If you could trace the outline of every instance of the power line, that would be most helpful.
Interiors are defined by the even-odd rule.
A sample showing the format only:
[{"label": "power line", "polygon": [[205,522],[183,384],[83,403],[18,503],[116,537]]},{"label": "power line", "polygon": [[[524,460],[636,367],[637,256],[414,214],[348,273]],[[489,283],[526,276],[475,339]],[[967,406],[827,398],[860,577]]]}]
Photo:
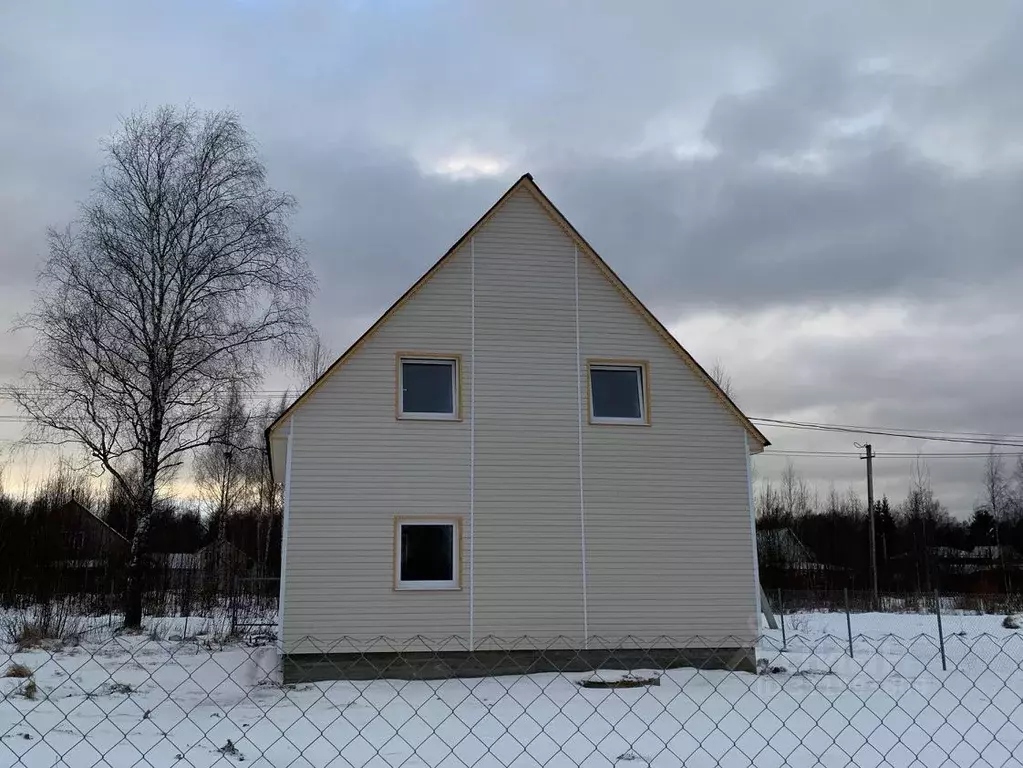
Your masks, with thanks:
[{"label": "power line", "polygon": [[880,430],[953,436],[1010,438],[1023,440],[1023,435],[992,432],[984,432],[957,430],[920,428],[910,428],[886,426],[879,427],[836,423],[826,423],[779,419],[768,417],[750,417],[750,421],[772,423],[780,425],[796,425],[827,429],[835,429]]},{"label": "power line", "polygon": [[928,430],[898,431],[893,428],[873,427],[793,421],[763,418],[753,418],[752,421],[780,428],[813,431],[885,436],[901,438],[963,444],[981,445],[1023,448],[1023,436],[1009,435],[1004,437],[1013,438],[1021,442],[1012,442],[1005,440],[986,440],[951,435],[982,434],[986,433],[951,433]]},{"label": "power line", "polygon": [[[1023,456],[1023,452],[937,452],[882,452],[874,451],[874,458],[914,458],[918,457],[931,458],[969,458],[974,457],[981,458],[993,455],[997,457],[1014,457]],[[756,458],[783,457],[834,458],[850,458],[862,456],[862,452],[852,451],[822,451],[793,449],[789,450],[772,450],[759,454]]]}]

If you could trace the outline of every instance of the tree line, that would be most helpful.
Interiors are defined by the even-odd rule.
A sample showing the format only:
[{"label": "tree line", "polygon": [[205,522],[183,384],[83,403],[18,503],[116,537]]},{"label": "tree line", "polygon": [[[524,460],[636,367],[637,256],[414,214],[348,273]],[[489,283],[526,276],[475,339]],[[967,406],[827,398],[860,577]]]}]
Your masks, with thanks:
[{"label": "tree line", "polygon": [[[139,579],[143,612],[150,615],[187,614],[203,608],[209,613],[223,608],[226,600],[257,595],[276,596],[281,550],[282,500],[280,487],[273,482],[264,453],[262,431],[282,411],[287,397],[248,408],[237,389],[221,414],[217,428],[225,440],[196,450],[189,473],[195,490],[189,498],[162,488],[147,515],[147,544]],[[33,492],[18,497],[0,485],[0,604],[7,608],[69,600],[85,613],[121,613],[132,546],[140,524],[138,507],[118,482],[110,478],[103,484],[65,458]],[[124,547],[110,546],[118,537],[111,535],[98,545],[74,540],[89,531],[103,531],[104,524],[122,538]],[[73,502],[99,520],[68,517],[60,513]],[[209,551],[210,557],[197,559],[194,554]]]},{"label": "tree line", "polygon": [[[1011,592],[1023,588],[1023,565],[1019,553],[1023,552],[1023,456],[1012,466],[1007,466],[1002,456],[992,451],[987,458],[981,480],[981,499],[968,519],[955,518],[934,492],[926,464],[920,458],[914,463],[906,497],[897,500],[884,497],[875,501],[873,510],[880,591],[930,593],[936,589],[948,592]],[[812,590],[871,589],[870,528],[866,500],[852,491],[840,495],[834,488],[822,496],[789,464],[778,481],[761,481],[755,497],[761,579],[765,589]],[[806,552],[798,552],[798,543],[806,546]],[[792,536],[766,532],[791,532]]]}]

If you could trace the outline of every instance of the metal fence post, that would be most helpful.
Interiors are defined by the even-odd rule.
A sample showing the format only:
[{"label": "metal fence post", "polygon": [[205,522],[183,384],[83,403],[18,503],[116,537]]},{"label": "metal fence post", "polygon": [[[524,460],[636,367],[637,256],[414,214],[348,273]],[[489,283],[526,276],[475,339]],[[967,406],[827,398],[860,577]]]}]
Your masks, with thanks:
[{"label": "metal fence post", "polygon": [[778,590],[778,599],[777,603],[778,607],[778,613],[782,635],[783,644],[782,648],[783,652],[787,648],[787,643],[785,623],[784,613],[782,599],[782,591],[780,587]]},{"label": "metal fence post", "polygon": [[845,613],[846,613],[849,650],[850,658],[854,658],[853,643],[849,601],[848,588],[844,588]]},{"label": "metal fence post", "polygon": [[234,587],[233,594],[230,595],[231,605],[231,637],[235,636],[237,632],[238,618],[237,614],[238,602],[237,594],[238,592],[238,582],[236,578],[233,583]]},{"label": "metal fence post", "polygon": [[940,650],[942,666],[942,671],[947,671],[946,655],[945,651],[943,631],[942,617],[940,605],[940,595],[939,590],[935,589],[935,601],[937,620]]}]

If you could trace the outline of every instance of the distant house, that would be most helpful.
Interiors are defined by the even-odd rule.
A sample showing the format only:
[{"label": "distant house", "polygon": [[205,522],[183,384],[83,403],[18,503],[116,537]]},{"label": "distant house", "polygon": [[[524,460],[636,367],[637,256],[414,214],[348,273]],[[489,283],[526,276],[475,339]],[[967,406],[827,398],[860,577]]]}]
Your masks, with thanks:
[{"label": "distant house", "polygon": [[1010,546],[979,545],[969,549],[946,546],[930,546],[917,551],[910,551],[894,556],[892,562],[899,565],[895,578],[905,588],[927,591],[936,588],[946,592],[986,593],[1003,591],[1010,582],[1014,582],[1023,577],[1023,559],[1018,550]]},{"label": "distant house", "polygon": [[193,552],[154,553],[150,558],[151,565],[158,573],[162,571],[165,587],[176,589],[199,587],[215,587],[219,592],[224,593],[232,588],[236,579],[248,575],[252,569],[252,560],[246,553],[228,541],[214,541]]},{"label": "distant house", "polygon": [[54,509],[49,513],[46,530],[41,534],[47,543],[48,561],[52,568],[48,589],[66,592],[108,594],[117,589],[116,585],[128,556],[130,545],[125,536],[113,528],[80,503],[72,500]]},{"label": "distant house", "polygon": [[841,574],[845,569],[837,566],[821,563],[809,547],[803,543],[790,528],[757,529],[756,537],[757,541],[758,561],[764,585],[768,587],[793,588],[802,589],[824,586],[832,575]]},{"label": "distant house", "polygon": [[1007,546],[980,545],[968,550],[962,550],[949,547],[930,547],[928,554],[935,560],[942,575],[946,577],[963,577],[955,588],[989,591],[1001,591],[1002,571],[1013,572],[1023,571],[1023,559],[1015,548]]},{"label": "distant house", "polygon": [[126,537],[102,520],[79,502],[73,500],[53,510],[50,521],[57,532],[51,539],[59,549],[55,560],[66,569],[84,569],[105,568],[114,560],[126,558],[129,548],[129,543]]}]

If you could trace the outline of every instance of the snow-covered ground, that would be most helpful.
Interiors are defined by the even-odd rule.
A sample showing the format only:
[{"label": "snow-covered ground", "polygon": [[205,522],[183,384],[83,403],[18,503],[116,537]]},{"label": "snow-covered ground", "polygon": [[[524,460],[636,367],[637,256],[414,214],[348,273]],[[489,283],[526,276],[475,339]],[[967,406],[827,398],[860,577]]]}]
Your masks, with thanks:
[{"label": "snow-covered ground", "polygon": [[1023,757],[1023,633],[1003,629],[997,616],[945,616],[947,671],[942,671],[935,617],[900,614],[853,614],[853,658],[849,657],[845,614],[809,614],[786,617],[786,645],[779,632],[767,631],[758,651],[764,674],[678,669],[659,674],[656,686],[632,688],[582,688],[579,673],[421,682],[391,680],[277,685],[274,648],[222,645],[209,635],[190,640],[166,640],[186,634],[183,627],[138,637],[90,631],[78,647],[18,652],[0,646],[0,674],[13,662],[30,668],[36,697],[23,696],[28,679],[0,679],[0,766],[274,766],[608,766],[612,765],[697,766],[1021,766]]}]

